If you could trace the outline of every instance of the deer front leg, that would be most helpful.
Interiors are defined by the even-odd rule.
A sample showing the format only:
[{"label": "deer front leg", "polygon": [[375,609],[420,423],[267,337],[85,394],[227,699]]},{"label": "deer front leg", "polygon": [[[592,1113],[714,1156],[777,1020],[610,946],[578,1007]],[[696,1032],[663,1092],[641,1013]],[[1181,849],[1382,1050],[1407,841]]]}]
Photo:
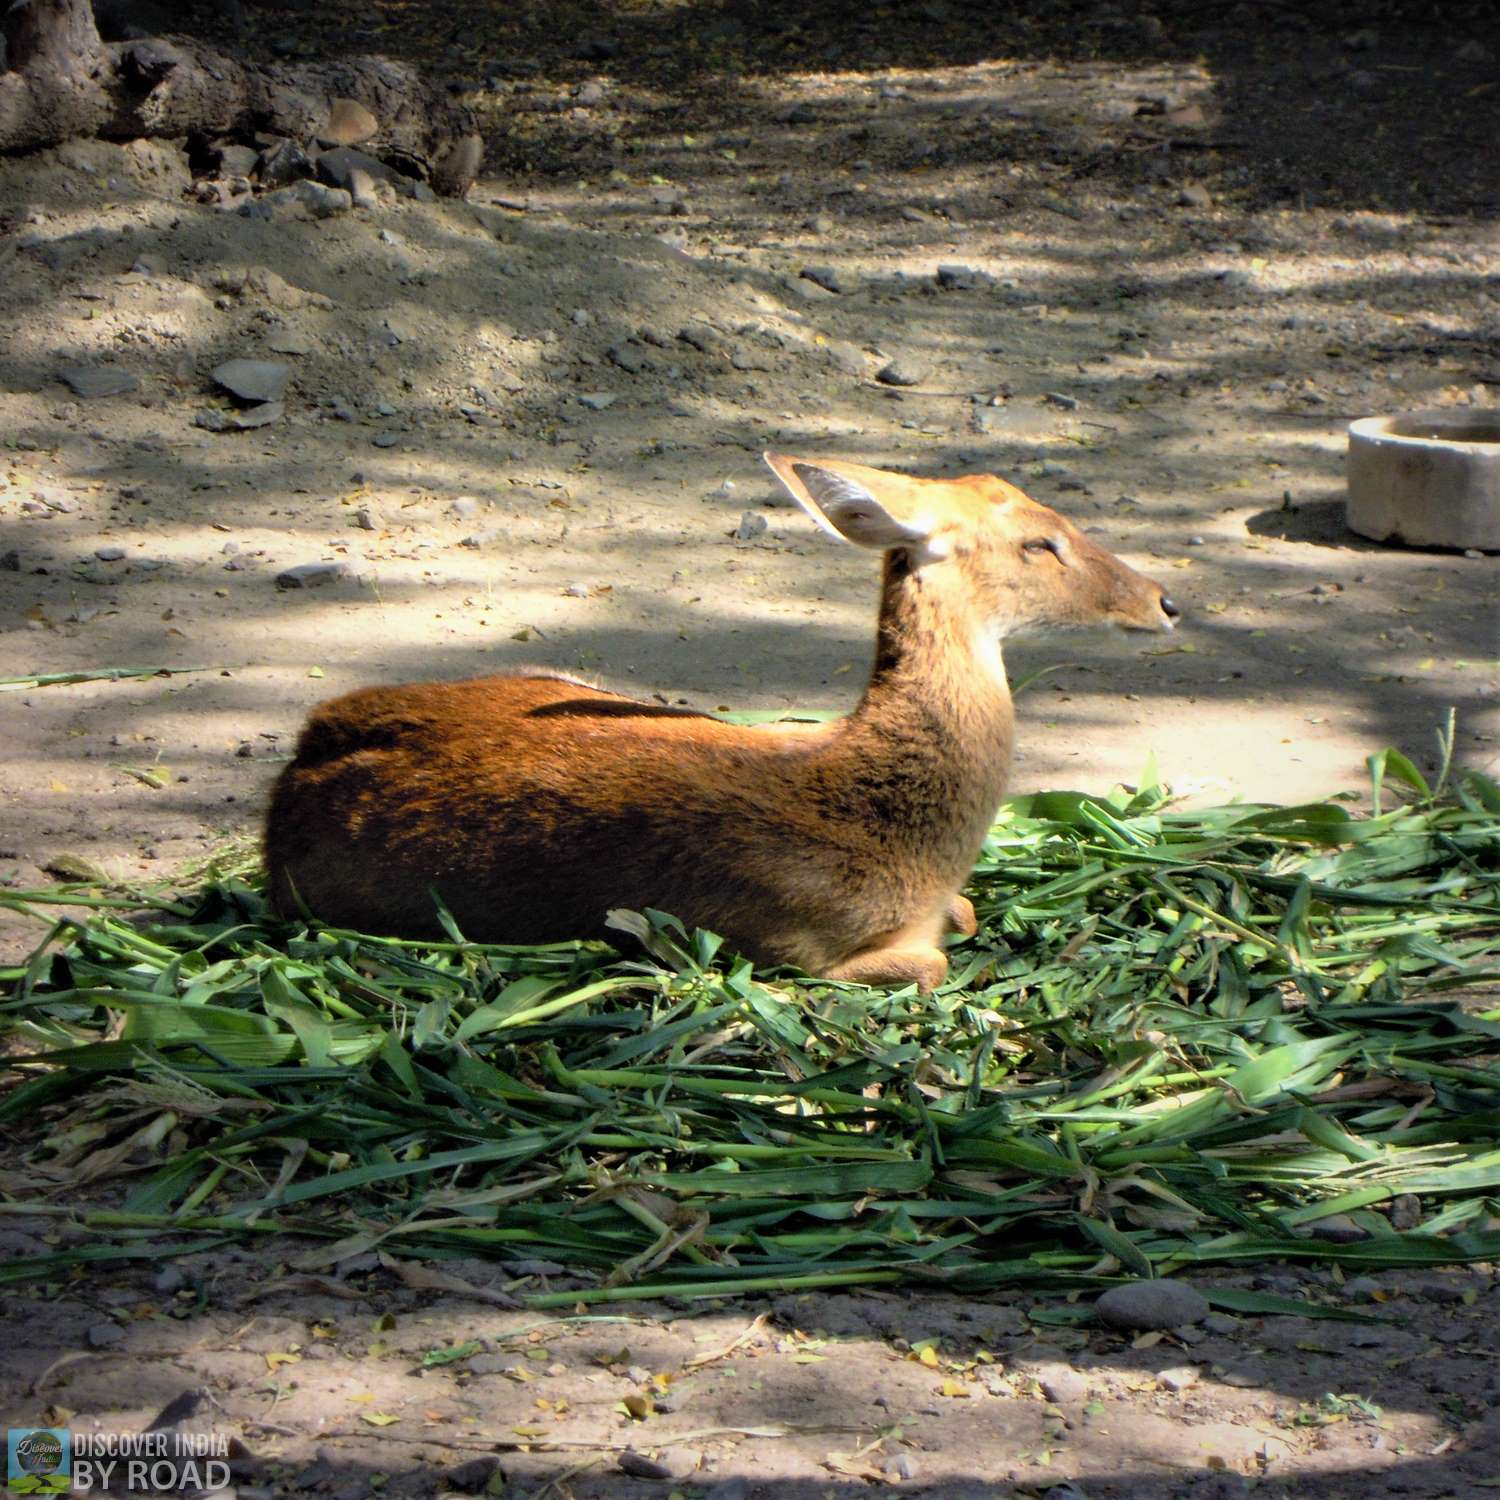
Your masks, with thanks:
[{"label": "deer front leg", "polygon": [[945,915],[948,930],[965,938],[975,936],[980,928],[973,904],[961,894],[955,894],[948,902]]}]

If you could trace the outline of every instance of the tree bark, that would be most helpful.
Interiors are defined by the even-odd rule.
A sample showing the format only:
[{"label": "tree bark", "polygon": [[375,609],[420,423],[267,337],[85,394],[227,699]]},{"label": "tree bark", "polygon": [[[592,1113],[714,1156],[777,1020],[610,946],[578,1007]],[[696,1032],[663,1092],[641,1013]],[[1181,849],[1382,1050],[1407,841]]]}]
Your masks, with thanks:
[{"label": "tree bark", "polygon": [[405,64],[380,57],[358,57],[335,63],[254,68],[186,38],[156,38],[105,44],[100,39],[89,0],[21,0],[6,13],[3,34],[10,71],[0,72],[0,153],[53,145],[78,136],[104,135],[110,138],[279,135],[307,143],[326,128],[333,99],[352,99],[368,108],[379,123],[379,134],[363,147],[379,156],[386,149],[399,156],[404,171],[420,170],[439,192],[463,193],[477,172],[481,152],[470,112]]}]

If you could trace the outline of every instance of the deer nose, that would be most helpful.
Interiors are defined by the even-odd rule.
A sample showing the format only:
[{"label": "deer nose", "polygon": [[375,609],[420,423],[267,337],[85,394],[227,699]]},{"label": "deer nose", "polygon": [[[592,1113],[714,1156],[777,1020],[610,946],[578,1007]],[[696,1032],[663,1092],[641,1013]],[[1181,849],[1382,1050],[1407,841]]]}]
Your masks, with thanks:
[{"label": "deer nose", "polygon": [[1160,607],[1164,615],[1171,621],[1176,622],[1181,618],[1181,610],[1170,597],[1163,594],[1160,600]]}]

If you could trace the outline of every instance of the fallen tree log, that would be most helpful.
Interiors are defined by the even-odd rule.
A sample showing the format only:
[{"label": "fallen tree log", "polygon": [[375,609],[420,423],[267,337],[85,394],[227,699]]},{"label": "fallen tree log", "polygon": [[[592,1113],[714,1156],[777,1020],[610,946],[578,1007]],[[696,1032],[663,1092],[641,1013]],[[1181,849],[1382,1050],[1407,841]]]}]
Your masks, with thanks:
[{"label": "fallen tree log", "polygon": [[390,151],[407,172],[418,171],[439,192],[459,196],[473,183],[483,156],[471,111],[406,64],[375,55],[307,65],[252,66],[183,36],[102,42],[88,0],[19,0],[6,12],[3,31],[5,72],[0,72],[0,153],[55,145],[80,136],[195,138],[211,141],[275,137],[333,145],[361,145],[374,156]]}]

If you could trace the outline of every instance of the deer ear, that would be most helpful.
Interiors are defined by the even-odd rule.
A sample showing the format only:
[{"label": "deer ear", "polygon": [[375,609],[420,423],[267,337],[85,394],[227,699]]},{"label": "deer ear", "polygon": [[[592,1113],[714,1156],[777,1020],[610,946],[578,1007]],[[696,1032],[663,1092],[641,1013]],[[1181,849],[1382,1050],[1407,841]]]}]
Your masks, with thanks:
[{"label": "deer ear", "polygon": [[865,485],[828,467],[769,451],[763,457],[789,493],[824,531],[854,544],[883,551],[901,547],[923,547],[930,539],[931,527],[897,518]]}]

